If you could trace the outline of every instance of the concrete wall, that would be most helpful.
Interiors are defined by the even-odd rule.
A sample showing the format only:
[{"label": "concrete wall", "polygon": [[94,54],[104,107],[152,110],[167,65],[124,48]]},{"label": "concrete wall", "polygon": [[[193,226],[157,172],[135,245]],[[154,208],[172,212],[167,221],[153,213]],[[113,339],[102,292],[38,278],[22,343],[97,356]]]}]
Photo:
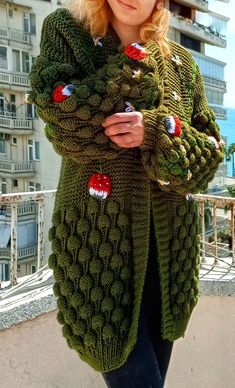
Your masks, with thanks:
[{"label": "concrete wall", "polygon": [[[4,331],[0,332],[0,388],[106,388],[100,374],[95,372],[87,365],[80,360],[76,353],[68,348],[62,336],[60,327],[56,321],[56,312],[52,312]],[[235,388],[235,370],[234,366],[235,354],[235,343],[234,339],[235,329],[235,301],[234,297],[216,296],[201,296],[200,301],[193,314],[185,338],[175,342],[167,380],[165,388]]]}]

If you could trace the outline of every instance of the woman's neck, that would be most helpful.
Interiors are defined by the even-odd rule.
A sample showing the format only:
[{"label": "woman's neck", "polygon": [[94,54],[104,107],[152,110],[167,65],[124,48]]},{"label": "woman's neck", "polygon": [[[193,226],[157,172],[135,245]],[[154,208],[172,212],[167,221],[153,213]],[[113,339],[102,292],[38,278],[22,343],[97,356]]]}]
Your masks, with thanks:
[{"label": "woman's neck", "polygon": [[111,23],[113,28],[119,37],[123,47],[125,47],[132,43],[141,43],[140,32],[140,28],[137,26],[131,26],[123,24],[118,20],[114,18]]}]

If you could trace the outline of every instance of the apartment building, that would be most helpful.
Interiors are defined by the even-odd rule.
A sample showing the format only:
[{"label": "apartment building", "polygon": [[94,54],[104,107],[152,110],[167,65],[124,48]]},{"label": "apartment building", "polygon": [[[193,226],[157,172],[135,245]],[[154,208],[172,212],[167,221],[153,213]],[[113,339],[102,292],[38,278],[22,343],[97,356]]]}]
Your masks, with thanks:
[{"label": "apartment building", "polygon": [[[29,89],[28,74],[35,59],[39,52],[39,45],[42,22],[46,15],[61,5],[59,1],[0,0],[0,18],[1,22],[0,31],[0,190],[1,194],[10,193],[15,193],[40,190],[48,190],[56,188],[60,163],[60,157],[53,152],[51,144],[46,140],[43,131],[43,122],[38,119],[33,106],[25,102],[25,95]],[[35,204],[23,204],[18,209],[17,231],[18,259],[18,275],[21,276],[35,272],[36,268],[37,244],[37,209]],[[9,278],[9,266],[11,251],[11,208],[1,206],[0,198],[0,281]]]},{"label": "apartment building", "polygon": [[[169,37],[173,40],[181,44],[189,50],[198,64],[203,75],[206,89],[207,98],[210,106],[214,111],[218,119],[222,120],[226,120],[226,110],[223,105],[224,94],[226,93],[226,83],[224,80],[224,71],[226,64],[225,62],[206,55],[206,45],[210,45],[222,48],[226,48],[226,30],[228,18],[220,14],[213,12],[213,5],[216,0],[168,0],[168,8],[172,13]],[[222,162],[215,178],[209,187],[210,191],[216,191],[226,185],[227,165]],[[229,3],[230,0],[220,0],[225,3]]]},{"label": "apartment building", "polygon": [[[46,139],[43,132],[43,123],[37,117],[34,107],[25,102],[25,95],[29,89],[28,74],[35,59],[39,52],[39,45],[42,23],[46,15],[62,5],[60,0],[0,0],[0,18],[1,22],[0,33],[0,190],[3,194],[56,188],[60,163],[60,158],[52,150],[52,146]],[[224,71],[225,63],[205,55],[206,44],[222,47],[226,47],[226,25],[228,18],[214,13],[210,9],[210,2],[203,0],[166,0],[166,5],[172,14],[169,37],[189,49],[200,66],[205,81],[208,100],[220,120],[226,118],[226,111],[223,106],[223,96],[226,91],[226,84],[224,80]],[[29,274],[36,270],[37,256],[37,209],[34,204],[22,204],[18,209],[18,224],[17,233],[18,255],[18,276]],[[9,266],[11,251],[11,209],[3,207],[0,199],[0,281],[9,278]],[[224,177],[224,166],[222,165],[214,184],[221,185]]]}]

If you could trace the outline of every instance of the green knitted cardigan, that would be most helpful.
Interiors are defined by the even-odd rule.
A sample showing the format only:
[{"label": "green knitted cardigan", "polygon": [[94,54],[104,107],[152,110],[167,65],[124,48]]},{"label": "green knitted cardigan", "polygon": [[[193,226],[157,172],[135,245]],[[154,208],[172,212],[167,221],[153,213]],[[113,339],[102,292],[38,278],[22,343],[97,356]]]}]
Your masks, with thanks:
[{"label": "green knitted cardigan", "polygon": [[[223,156],[218,127],[213,113],[207,105],[202,78],[197,66],[189,53],[179,45],[170,42],[171,55],[165,60],[154,42],[145,45],[147,56],[141,60],[130,58],[124,54],[116,34],[111,27],[104,38],[94,38],[77,23],[66,9],[59,9],[45,19],[41,39],[41,52],[32,68],[30,76],[31,90],[28,100],[37,105],[38,114],[45,122],[45,134],[62,157],[61,171],[49,237],[53,247],[48,263],[55,277],[54,292],[57,297],[58,320],[63,326],[62,331],[70,348],[75,349],[83,360],[99,371],[109,371],[119,367],[125,363],[136,342],[141,302],[149,251],[150,214],[153,214],[158,256],[154,258],[159,269],[162,306],[162,337],[172,341],[184,335],[191,313],[198,300],[199,254],[199,223],[197,206],[192,194],[206,188]],[[121,149],[110,141],[104,134],[102,123],[106,117],[115,112],[124,111],[127,103],[144,114],[145,130],[143,146],[132,149]],[[88,182],[95,173],[108,176],[111,181],[111,192],[106,199],[96,199],[88,189]],[[55,86],[61,83],[73,83],[76,89],[69,98],[60,103],[53,102],[51,97]],[[181,124],[181,136],[174,136],[169,131],[168,120],[176,115]]]}]

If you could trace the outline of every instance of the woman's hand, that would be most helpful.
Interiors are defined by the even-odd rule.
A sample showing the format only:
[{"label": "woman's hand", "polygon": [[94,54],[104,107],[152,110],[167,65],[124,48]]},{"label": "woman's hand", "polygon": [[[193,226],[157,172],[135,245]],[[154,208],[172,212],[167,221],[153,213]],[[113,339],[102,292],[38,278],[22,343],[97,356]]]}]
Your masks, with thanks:
[{"label": "woman's hand", "polygon": [[116,113],[110,116],[108,116],[102,126],[105,128],[105,133],[111,140],[113,142],[118,146],[122,148],[132,148],[141,146],[143,142],[144,134],[144,121],[143,116],[141,112],[124,112],[120,113]]}]

